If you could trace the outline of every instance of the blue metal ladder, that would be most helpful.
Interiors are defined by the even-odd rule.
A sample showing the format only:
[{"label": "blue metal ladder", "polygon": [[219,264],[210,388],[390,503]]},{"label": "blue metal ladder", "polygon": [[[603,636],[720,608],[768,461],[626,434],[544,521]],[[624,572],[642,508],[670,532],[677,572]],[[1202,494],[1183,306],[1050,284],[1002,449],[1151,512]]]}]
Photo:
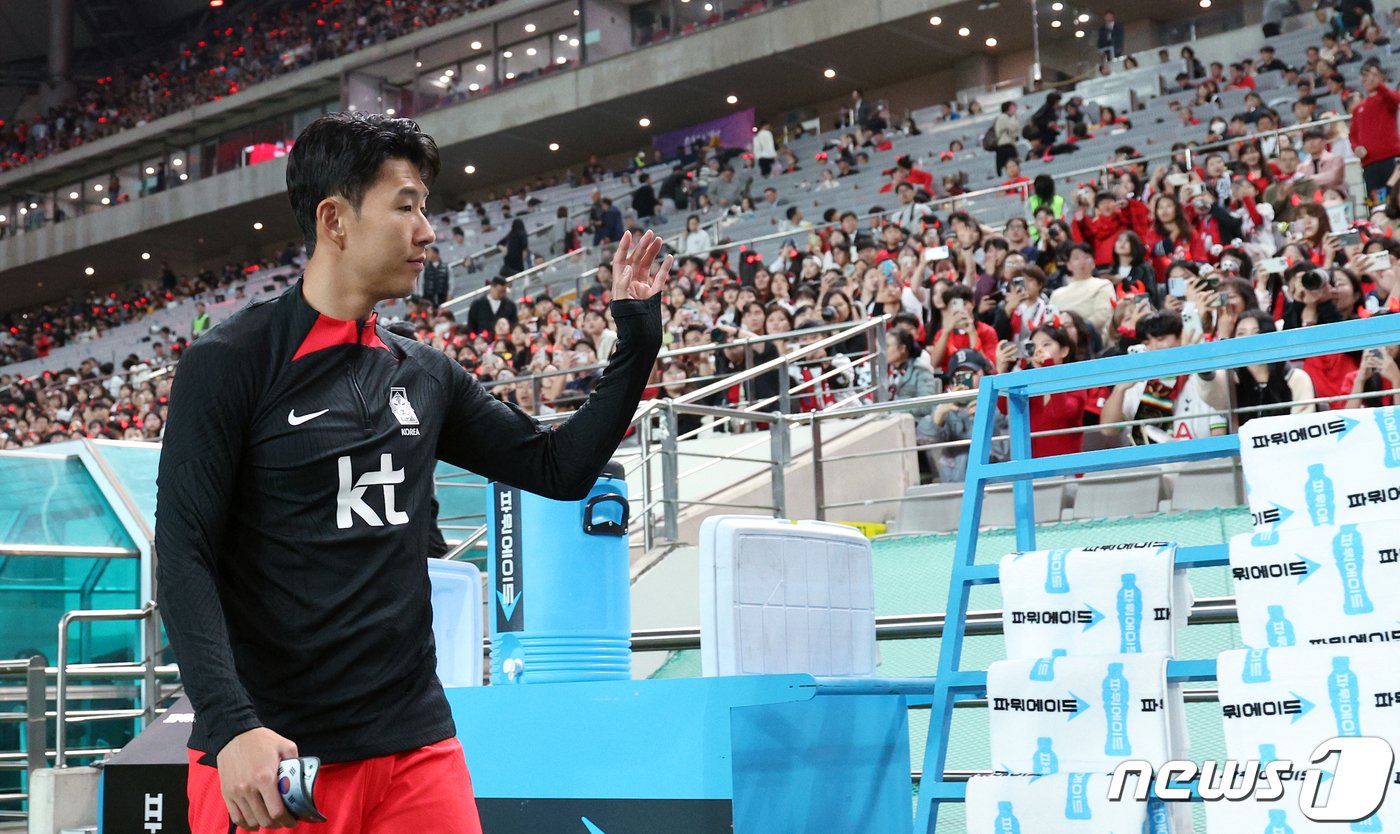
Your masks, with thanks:
[{"label": "blue metal ladder", "polygon": [[[953,710],[959,701],[986,697],[986,671],[960,669],[971,586],[998,582],[998,565],[975,563],[984,490],[989,485],[1012,482],[1018,550],[1036,549],[1032,479],[1175,462],[1188,462],[1239,455],[1239,436],[1231,435],[1032,459],[1028,405],[1033,397],[1067,391],[1082,390],[1157,377],[1167,377],[1365,349],[1400,341],[1400,316],[1372,318],[1100,360],[984,377],[979,387],[976,423],[971,443],[939,660],[933,690],[930,722],[914,827],[916,834],[932,834],[936,828],[938,808],[943,802],[962,802],[966,795],[966,782],[946,780],[945,773]],[[1187,568],[1228,565],[1228,543],[1177,549],[1176,567]],[[1011,461],[989,464],[994,415],[1002,396],[1006,397],[1011,439]],[[1215,680],[1214,660],[1169,661],[1168,680],[1174,682]]]}]

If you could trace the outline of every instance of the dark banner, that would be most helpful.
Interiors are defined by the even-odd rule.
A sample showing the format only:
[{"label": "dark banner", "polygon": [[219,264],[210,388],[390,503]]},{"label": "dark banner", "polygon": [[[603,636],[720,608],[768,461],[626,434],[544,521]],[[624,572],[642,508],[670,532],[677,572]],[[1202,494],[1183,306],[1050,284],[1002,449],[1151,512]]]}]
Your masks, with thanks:
[{"label": "dark banner", "polygon": [[522,546],[519,514],[520,490],[496,484],[493,489],[495,528],[493,562],[494,581],[492,607],[495,612],[495,631],[499,633],[523,631],[524,623]]},{"label": "dark banner", "polygon": [[636,799],[535,799],[477,798],[483,831],[493,834],[656,834],[731,834],[733,830],[732,803],[728,800]]}]

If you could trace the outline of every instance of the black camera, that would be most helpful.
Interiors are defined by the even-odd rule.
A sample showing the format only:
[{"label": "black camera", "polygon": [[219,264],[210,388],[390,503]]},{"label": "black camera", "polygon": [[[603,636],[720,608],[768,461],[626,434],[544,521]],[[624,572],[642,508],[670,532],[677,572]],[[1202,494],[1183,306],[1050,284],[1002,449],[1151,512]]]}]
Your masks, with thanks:
[{"label": "black camera", "polygon": [[826,323],[834,323],[837,319],[837,312],[834,306],[829,305],[822,307],[821,312],[822,320]]},{"label": "black camera", "polygon": [[721,343],[727,341],[728,337],[726,333],[723,329],[717,327],[712,329],[710,335],[712,342]]},{"label": "black camera", "polygon": [[1322,276],[1318,271],[1314,270],[1303,274],[1301,280],[1301,284],[1304,290],[1311,291],[1317,291],[1321,289],[1323,282]]}]

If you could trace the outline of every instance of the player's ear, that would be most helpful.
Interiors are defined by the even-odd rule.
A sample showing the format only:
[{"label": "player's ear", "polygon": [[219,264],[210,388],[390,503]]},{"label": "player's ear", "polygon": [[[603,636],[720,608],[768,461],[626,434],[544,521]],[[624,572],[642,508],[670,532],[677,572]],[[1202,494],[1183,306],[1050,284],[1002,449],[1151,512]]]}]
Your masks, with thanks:
[{"label": "player's ear", "polygon": [[343,251],[346,245],[346,221],[349,215],[350,206],[343,198],[335,196],[324,198],[317,206],[315,212],[318,244],[327,243]]}]

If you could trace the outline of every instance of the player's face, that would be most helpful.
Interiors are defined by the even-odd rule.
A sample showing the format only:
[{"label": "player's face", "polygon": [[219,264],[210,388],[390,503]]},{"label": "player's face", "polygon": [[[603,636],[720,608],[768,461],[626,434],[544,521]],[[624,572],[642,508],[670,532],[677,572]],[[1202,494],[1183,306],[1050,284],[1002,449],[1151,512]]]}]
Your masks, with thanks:
[{"label": "player's face", "polygon": [[364,289],[379,298],[403,297],[414,291],[422,271],[426,247],[434,242],[436,236],[424,212],[428,190],[415,167],[409,161],[391,159],[382,164],[378,178],[365,195],[359,213],[350,212],[346,219],[345,262]]}]

